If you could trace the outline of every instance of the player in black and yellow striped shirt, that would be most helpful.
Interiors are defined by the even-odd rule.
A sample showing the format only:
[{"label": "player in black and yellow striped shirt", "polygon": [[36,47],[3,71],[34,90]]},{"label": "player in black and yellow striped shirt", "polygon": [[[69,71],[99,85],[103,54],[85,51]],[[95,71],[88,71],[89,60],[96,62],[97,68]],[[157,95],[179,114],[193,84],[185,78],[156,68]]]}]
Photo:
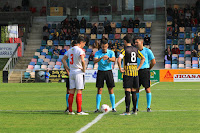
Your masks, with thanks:
[{"label": "player in black and yellow striped shirt", "polygon": [[[136,114],[137,114],[136,107],[137,98],[136,97],[136,90],[139,86],[139,82],[138,71],[141,67],[143,64],[145,60],[145,57],[141,54],[139,50],[131,45],[131,43],[132,39],[130,35],[126,35],[123,39],[124,40],[125,48],[122,50],[120,55],[118,59],[118,64],[120,72],[124,74],[123,79],[123,87],[125,90],[125,98],[126,108],[126,112],[121,114],[122,115],[130,115],[129,111],[130,109],[130,92],[132,95],[132,100],[134,108],[133,113]],[[137,58],[138,56],[141,60],[139,67],[137,67]],[[122,69],[121,64],[122,58],[124,62],[124,70]]]}]

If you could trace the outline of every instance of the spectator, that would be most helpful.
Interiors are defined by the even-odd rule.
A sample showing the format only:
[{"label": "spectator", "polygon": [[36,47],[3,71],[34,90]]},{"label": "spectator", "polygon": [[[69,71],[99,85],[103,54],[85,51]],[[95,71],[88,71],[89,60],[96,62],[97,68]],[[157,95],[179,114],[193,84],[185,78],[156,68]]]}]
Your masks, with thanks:
[{"label": "spectator", "polygon": [[181,21],[179,25],[179,27],[185,27],[185,25],[184,21]]},{"label": "spectator", "polygon": [[106,19],[108,18],[106,17],[105,16],[104,27],[108,24],[110,24],[110,21]]},{"label": "spectator", "polygon": [[59,53],[61,54],[59,55],[64,55],[66,51],[66,48],[65,50],[63,45],[62,48]]},{"label": "spectator", "polygon": [[190,27],[191,25],[191,20],[187,15],[187,18],[185,20],[185,25],[186,27]]},{"label": "spectator", "polygon": [[165,56],[165,61],[171,61],[172,59],[171,51],[168,51],[170,52],[166,55]]},{"label": "spectator", "polygon": [[173,16],[173,10],[170,4],[169,7],[167,9],[167,15],[172,16]]},{"label": "spectator", "polygon": [[137,27],[138,29],[140,21],[137,16],[136,19],[134,21],[134,27]]},{"label": "spectator", "polygon": [[94,61],[94,56],[92,51],[88,59],[90,61]]},{"label": "spectator", "polygon": [[84,17],[83,16],[80,22],[80,27],[82,28],[86,28],[86,21]]},{"label": "spectator", "polygon": [[191,26],[196,26],[198,23],[197,19],[193,17],[192,16],[191,22]]},{"label": "spectator", "polygon": [[104,32],[104,27],[102,23],[99,23],[98,28],[98,34],[103,34]]},{"label": "spectator", "polygon": [[65,40],[66,35],[64,31],[63,30],[62,28],[59,36],[61,41],[62,40]]},{"label": "spectator", "polygon": [[67,40],[71,40],[72,38],[71,30],[69,29],[67,29],[66,38]]},{"label": "spectator", "polygon": [[107,24],[105,27],[105,34],[111,34],[112,33],[112,29],[110,24]]},{"label": "spectator", "polygon": [[187,11],[190,11],[190,6],[187,4],[185,4],[184,12],[186,15]]},{"label": "spectator", "polygon": [[97,34],[97,30],[96,23],[94,23],[91,30],[91,34]]},{"label": "spectator", "polygon": [[192,57],[198,57],[198,54],[196,50],[194,48],[191,54]]},{"label": "spectator", "polygon": [[200,0],[197,0],[196,5],[196,9],[198,15],[200,12]]},{"label": "spectator", "polygon": [[74,28],[71,34],[72,38],[72,40],[76,40],[78,37],[78,31]]},{"label": "spectator", "polygon": [[79,22],[80,21],[76,18],[74,18],[73,28],[74,26],[76,29],[80,29]]},{"label": "spectator", "polygon": [[118,50],[120,46],[120,44],[118,40],[117,39],[114,44],[115,45]]},{"label": "spectator", "polygon": [[29,0],[22,0],[22,6],[24,11],[28,11],[29,9]]},{"label": "spectator", "polygon": [[46,31],[47,28],[48,32],[49,32],[48,24],[46,24],[43,28],[43,32]]},{"label": "spectator", "polygon": [[173,17],[177,19],[175,20],[179,19],[179,15],[178,10],[176,7],[174,11]]},{"label": "spectator", "polygon": [[72,27],[74,23],[74,22],[72,18],[70,18],[69,22]]},{"label": "spectator", "polygon": [[57,46],[55,46],[53,51],[53,55],[59,56],[59,51]]},{"label": "spectator", "polygon": [[46,42],[49,38],[49,33],[47,28],[43,33],[43,40],[46,40]]},{"label": "spectator", "polygon": [[182,16],[184,15],[184,11],[183,8],[180,8],[179,11],[179,15]]},{"label": "spectator", "polygon": [[89,44],[89,39],[85,34],[84,37],[86,44],[84,45],[88,46]]},{"label": "spectator", "polygon": [[49,69],[47,69],[47,71],[45,73],[45,79],[46,83],[49,83],[49,75],[50,77]]},{"label": "spectator", "polygon": [[150,45],[150,36],[149,38],[147,34],[144,38],[144,45]]},{"label": "spectator", "polygon": [[173,38],[172,33],[172,31],[168,31],[167,34],[167,39],[172,39]]},{"label": "spectator", "polygon": [[98,39],[97,41],[96,39],[94,45],[93,43],[93,48],[95,48],[99,49],[100,47]]},{"label": "spectator", "polygon": [[7,1],[6,3],[3,7],[3,11],[5,12],[9,12],[10,11],[10,7]]},{"label": "spectator", "polygon": [[68,25],[69,21],[67,17],[66,19],[61,22],[61,23],[64,27]]},{"label": "spectator", "polygon": [[54,29],[54,33],[51,33],[53,37],[53,40],[58,40],[59,34],[56,29]]},{"label": "spectator", "polygon": [[165,55],[168,55],[169,53],[170,51],[171,53],[171,49],[169,45],[168,45],[167,49],[165,51]]},{"label": "spectator", "polygon": [[131,28],[133,28],[134,24],[134,22],[132,18],[130,18],[128,23],[128,27]]},{"label": "spectator", "polygon": [[180,51],[177,45],[173,45],[172,52],[172,54],[180,54]]},{"label": "spectator", "polygon": [[192,10],[191,11],[191,17],[196,18],[197,16],[197,15],[194,9]]},{"label": "spectator", "polygon": [[196,34],[195,32],[193,41],[194,47],[194,48],[197,52],[198,50],[198,48],[199,38]]},{"label": "spectator", "polygon": [[[173,35],[174,39],[177,39],[178,37],[179,32],[177,28],[175,28],[172,35]],[[171,39],[172,39],[172,38],[171,37]]]},{"label": "spectator", "polygon": [[113,46],[111,39],[108,44],[109,45],[108,48],[111,49],[112,49],[112,44]]},{"label": "spectator", "polygon": [[122,28],[127,28],[128,26],[128,20],[127,22],[126,17],[124,17],[124,20],[122,22]]},{"label": "spectator", "polygon": [[185,14],[185,18],[189,17],[190,18],[191,18],[191,14],[189,10],[187,10],[187,12]]}]

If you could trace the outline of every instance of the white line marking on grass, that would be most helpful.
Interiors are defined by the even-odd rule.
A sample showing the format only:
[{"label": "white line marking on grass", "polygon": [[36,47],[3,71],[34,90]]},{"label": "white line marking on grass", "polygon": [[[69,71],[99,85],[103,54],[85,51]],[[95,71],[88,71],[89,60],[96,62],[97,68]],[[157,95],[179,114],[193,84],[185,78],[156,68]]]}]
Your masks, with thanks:
[{"label": "white line marking on grass", "polygon": [[[85,131],[89,128],[96,123],[105,115],[111,111],[106,112],[101,114],[100,114],[92,121],[85,126],[81,128],[81,129],[76,132],[77,133],[81,133]],[[123,97],[120,101],[116,103],[116,107],[120,104],[125,100],[125,97]],[[159,83],[160,82],[157,82],[152,85],[151,86],[151,87]],[[140,90],[140,92],[146,89],[144,88]]]},{"label": "white line marking on grass", "polygon": [[172,90],[177,91],[181,90],[192,91],[190,90],[194,91],[192,90],[200,91],[200,89],[153,89],[156,90],[170,90],[171,91]]}]

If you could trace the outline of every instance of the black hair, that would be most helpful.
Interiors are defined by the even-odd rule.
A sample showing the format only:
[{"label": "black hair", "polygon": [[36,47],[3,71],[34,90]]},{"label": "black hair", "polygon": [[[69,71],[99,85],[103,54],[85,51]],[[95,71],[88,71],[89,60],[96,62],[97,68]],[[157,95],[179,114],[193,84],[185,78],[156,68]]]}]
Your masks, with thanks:
[{"label": "black hair", "polygon": [[79,36],[77,40],[77,43],[79,43],[83,41],[84,42],[86,42],[84,38],[85,37]]},{"label": "black hair", "polygon": [[123,39],[124,40],[128,43],[132,43],[132,37],[130,35],[126,35]]},{"label": "black hair", "polygon": [[136,37],[135,40],[140,39],[138,40],[143,40],[143,38],[141,37]]},{"label": "black hair", "polygon": [[101,39],[101,44],[107,44],[108,42],[108,40],[107,39],[103,39],[102,41]]},{"label": "black hair", "polygon": [[77,42],[75,39],[72,43],[72,46],[76,46],[74,45],[78,43]]}]

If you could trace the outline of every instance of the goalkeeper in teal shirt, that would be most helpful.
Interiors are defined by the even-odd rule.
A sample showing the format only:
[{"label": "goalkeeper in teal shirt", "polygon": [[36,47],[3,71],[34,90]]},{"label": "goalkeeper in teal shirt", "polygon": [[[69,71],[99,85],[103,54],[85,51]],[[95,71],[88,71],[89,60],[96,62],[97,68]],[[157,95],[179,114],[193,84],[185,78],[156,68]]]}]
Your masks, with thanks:
[{"label": "goalkeeper in teal shirt", "polygon": [[[151,107],[150,109],[151,103],[151,99],[152,97],[150,89],[150,71],[156,63],[154,55],[151,50],[143,46],[143,38],[137,38],[135,41],[135,45],[138,47],[139,51],[143,54],[145,58],[145,62],[144,63],[138,72],[139,78],[139,86],[141,86],[142,85],[145,89],[146,93],[147,105],[147,112],[151,112]],[[136,95],[137,97],[137,102],[136,107],[138,112],[139,93],[139,89],[138,87]],[[138,61],[137,64],[139,67],[140,61],[142,59],[137,58]]]}]

